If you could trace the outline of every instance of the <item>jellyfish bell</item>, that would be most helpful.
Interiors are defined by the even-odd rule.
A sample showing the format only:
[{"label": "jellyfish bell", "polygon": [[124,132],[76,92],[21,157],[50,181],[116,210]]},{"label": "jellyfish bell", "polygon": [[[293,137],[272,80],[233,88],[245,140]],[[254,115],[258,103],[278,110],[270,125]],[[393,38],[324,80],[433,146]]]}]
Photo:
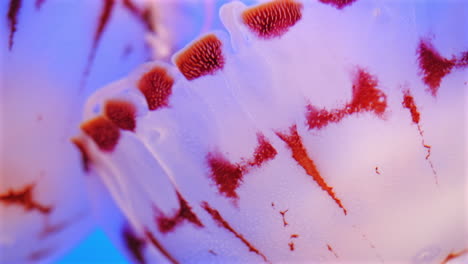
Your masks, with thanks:
[{"label": "jellyfish bell", "polygon": [[0,263],[27,263],[48,262],[62,255],[86,235],[95,225],[86,188],[88,184],[94,185],[98,178],[87,175],[82,165],[80,153],[70,140],[75,132],[81,116],[81,108],[87,96],[98,87],[125,74],[132,68],[146,60],[149,55],[145,42],[146,28],[120,2],[114,1],[27,1],[11,0],[0,3],[2,18],[0,24],[1,48],[1,94],[0,213],[1,217],[0,232]]},{"label": "jellyfish bell", "polygon": [[127,77],[95,93],[87,102],[80,135],[94,168],[132,225],[148,244],[172,263],[223,262],[347,262],[351,261],[436,263],[458,261],[466,255],[467,247],[466,197],[465,150],[463,145],[466,95],[461,88],[466,74],[466,32],[456,26],[464,11],[456,4],[446,3],[443,10],[452,10],[450,19],[445,13],[431,14],[438,23],[428,22],[427,15],[431,13],[416,2],[346,1],[300,1],[284,0],[249,7],[237,2],[223,6],[219,14],[228,32],[218,31],[207,34],[192,42],[172,57],[172,63],[152,62],[142,65]]}]

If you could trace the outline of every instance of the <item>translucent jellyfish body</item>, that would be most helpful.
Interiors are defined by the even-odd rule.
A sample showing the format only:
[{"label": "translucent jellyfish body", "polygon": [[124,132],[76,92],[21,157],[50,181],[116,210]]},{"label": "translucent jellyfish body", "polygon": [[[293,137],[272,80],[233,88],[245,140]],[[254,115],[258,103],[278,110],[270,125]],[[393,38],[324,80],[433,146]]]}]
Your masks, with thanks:
[{"label": "translucent jellyfish body", "polygon": [[[88,184],[100,188],[96,177],[87,176],[81,163],[81,154],[69,139],[75,135],[85,98],[98,87],[127,74],[129,70],[147,60],[150,53],[145,45],[146,25],[119,1],[30,1],[13,0],[1,2],[0,42],[0,72],[1,76],[0,125],[0,263],[31,263],[50,262],[65,252],[85,236],[94,224],[91,215],[90,197],[86,189]],[[122,230],[120,226],[113,231],[120,239]],[[116,211],[111,223],[118,223]],[[115,227],[109,223],[105,227]],[[111,209],[102,212],[110,213]]]},{"label": "translucent jellyfish body", "polygon": [[303,3],[286,0],[268,3],[249,8],[237,2],[223,6],[219,14],[229,34],[218,32],[206,35],[188,45],[173,57],[173,65],[157,62],[144,64],[127,77],[96,92],[87,102],[80,138],[86,163],[101,177],[145,245],[155,249],[171,263],[260,263],[305,263],[442,263],[459,260],[467,254],[468,242],[465,150],[467,36],[460,24],[465,23],[466,5],[454,3],[439,4],[437,11],[418,3],[382,1],[307,1]]}]

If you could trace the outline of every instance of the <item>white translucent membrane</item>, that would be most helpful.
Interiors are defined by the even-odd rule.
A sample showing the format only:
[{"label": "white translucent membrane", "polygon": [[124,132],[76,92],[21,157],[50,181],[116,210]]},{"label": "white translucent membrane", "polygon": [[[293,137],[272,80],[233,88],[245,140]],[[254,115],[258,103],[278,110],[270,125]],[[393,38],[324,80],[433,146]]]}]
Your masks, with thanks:
[{"label": "white translucent membrane", "polygon": [[[46,0],[39,9],[35,7],[35,1],[22,1],[17,18],[17,30],[15,34],[12,49],[8,49],[9,24],[7,16],[10,1],[1,1],[0,40],[0,91],[1,95],[0,102],[0,195],[4,196],[10,192],[18,194],[29,184],[34,184],[31,198],[39,204],[53,208],[47,216],[35,210],[26,210],[21,204],[0,202],[0,263],[49,263],[58,258],[84,237],[95,224],[91,216],[91,207],[86,185],[95,186],[96,207],[107,208],[98,214],[106,219],[105,229],[120,240],[122,226],[117,226],[119,211],[109,205],[110,199],[105,200],[105,191],[99,184],[99,178],[85,175],[82,167],[80,153],[70,142],[70,138],[75,135],[81,116],[81,109],[87,96],[98,87],[127,74],[129,70],[145,61],[148,55],[145,45],[145,29],[138,20],[117,1],[97,48],[88,77],[83,77],[104,1],[74,1]],[[132,45],[130,54],[126,54],[127,45]]]},{"label": "white translucent membrane", "polygon": [[[468,247],[466,179],[465,108],[466,95],[464,87],[466,71],[455,71],[444,78],[435,98],[428,92],[420,77],[416,51],[420,40],[432,34],[434,47],[445,57],[461,53],[468,45],[466,33],[460,25],[464,15],[463,6],[456,3],[436,3],[443,12],[437,13],[420,3],[360,0],[341,11],[314,1],[305,3],[301,20],[281,37],[268,40],[259,39],[246,28],[239,17],[246,7],[239,3],[226,4],[220,11],[222,20],[230,34],[216,33],[223,43],[224,69],[213,74],[188,82],[174,66],[156,62],[143,65],[126,79],[111,85],[93,95],[86,105],[85,120],[92,118],[105,101],[112,98],[126,98],[138,106],[136,133],[123,131],[114,152],[102,152],[88,140],[94,168],[103,178],[112,195],[137,230],[150,230],[175,259],[182,263],[237,262],[241,263],[266,261],[250,250],[233,234],[217,225],[201,205],[205,201],[218,210],[225,220],[271,262],[301,262],[440,263],[449,253],[461,251]],[[353,114],[323,128],[309,130],[306,124],[306,107],[309,103],[317,108],[330,110],[340,108],[351,100],[353,75],[359,67],[379,79],[378,88],[386,94],[388,106],[382,118],[368,112]],[[237,190],[238,200],[229,199],[220,193],[211,178],[207,158],[208,153],[221,153],[233,164],[251,159],[257,144],[257,133],[263,134],[278,152],[275,158],[246,173]],[[155,66],[164,66],[175,80],[168,107],[152,111],[145,110],[146,102],[136,87],[138,78]],[[321,175],[347,209],[347,215],[295,161],[286,145],[275,133],[280,132],[288,134],[291,125],[296,125],[308,154],[314,161]],[[156,219],[160,212],[171,218],[179,208],[176,189],[187,201],[205,227],[201,228],[185,220],[171,232],[160,233]],[[432,146],[429,161],[417,125],[412,122],[410,111],[402,106],[404,89],[409,89],[421,114],[421,125],[425,143]],[[288,225],[284,226],[280,211],[284,211]],[[289,242],[294,242],[294,250],[290,250]]]}]

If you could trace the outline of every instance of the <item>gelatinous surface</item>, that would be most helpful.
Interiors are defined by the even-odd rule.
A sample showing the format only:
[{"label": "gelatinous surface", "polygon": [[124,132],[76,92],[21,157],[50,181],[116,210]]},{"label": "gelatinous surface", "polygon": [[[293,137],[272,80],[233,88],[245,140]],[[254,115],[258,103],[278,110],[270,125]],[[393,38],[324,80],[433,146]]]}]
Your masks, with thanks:
[{"label": "gelatinous surface", "polygon": [[[90,98],[85,109],[84,123],[94,120],[109,99],[117,98],[132,101],[137,109],[134,132],[120,130],[120,137],[111,152],[102,150],[92,137],[81,135],[92,158],[92,165],[138,234],[148,242],[149,247],[173,263],[254,262],[300,262],[441,263],[461,258],[467,247],[466,194],[465,103],[467,35],[457,24],[464,15],[463,4],[441,3],[437,12],[416,2],[354,1],[313,1],[295,2],[285,0],[251,7],[236,2],[223,6],[219,14],[228,32],[212,32],[190,43],[173,57],[173,64],[153,62],[141,66],[125,79],[110,85]],[[163,69],[172,79],[170,92],[163,88],[155,98],[165,102],[153,112],[146,92],[139,84],[152,69]]]}]

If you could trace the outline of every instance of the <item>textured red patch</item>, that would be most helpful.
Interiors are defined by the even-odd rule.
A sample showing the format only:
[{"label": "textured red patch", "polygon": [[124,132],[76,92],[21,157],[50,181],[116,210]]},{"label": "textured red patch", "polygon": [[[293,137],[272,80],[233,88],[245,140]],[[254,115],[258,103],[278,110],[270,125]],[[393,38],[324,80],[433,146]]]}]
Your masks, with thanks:
[{"label": "textured red patch", "polygon": [[431,149],[432,147],[430,145],[426,144],[424,137],[424,132],[419,122],[421,117],[414,100],[414,97],[411,95],[410,90],[404,90],[403,93],[403,97],[402,106],[407,109],[408,109],[411,115],[412,121],[417,127],[419,133],[421,138],[421,143],[423,147],[427,150],[427,153],[425,158],[428,162],[434,175],[436,184],[438,184],[438,180],[437,173],[433,164],[430,158],[431,154]]},{"label": "textured red patch", "polygon": [[380,175],[381,174],[379,168],[379,167],[376,166],[375,169],[376,174]]},{"label": "textured red patch", "polygon": [[90,168],[90,157],[85,145],[81,139],[77,138],[72,138],[71,141],[77,148],[81,154],[81,158],[83,170],[86,172],[89,172]]},{"label": "textured red patch", "polygon": [[295,250],[295,246],[294,242],[290,242],[288,243],[290,251],[294,251]]},{"label": "textured red patch", "polygon": [[255,149],[253,159],[247,163],[251,166],[254,166],[259,167],[265,162],[272,159],[277,155],[277,151],[276,150],[271,144],[262,134],[258,134],[257,136],[258,144],[257,148]]},{"label": "textured red patch", "polygon": [[185,220],[192,223],[197,226],[202,227],[204,226],[187,202],[181,195],[178,191],[177,195],[179,202],[179,210],[171,217],[166,216],[160,213],[160,214],[157,218],[158,228],[162,233],[166,233],[174,230],[174,228]]},{"label": "textured red patch", "polygon": [[445,264],[454,259],[466,254],[468,254],[468,249],[464,249],[464,250],[457,252],[453,252],[447,255],[447,256],[441,263],[441,264]]},{"label": "textured red patch", "polygon": [[137,236],[133,231],[130,226],[126,225],[125,224],[122,230],[122,235],[124,243],[126,247],[129,251],[136,262],[141,264],[145,264],[146,262],[144,257],[143,250],[146,245],[144,240],[138,237]]},{"label": "textured red patch", "polygon": [[328,4],[333,6],[338,9],[343,9],[343,8],[352,4],[357,0],[318,0],[321,2],[325,4]]},{"label": "textured red patch", "polygon": [[213,74],[224,67],[225,60],[222,51],[222,43],[214,34],[210,34],[195,42],[188,48],[176,56],[175,62],[181,73],[189,80],[193,80],[206,75]]},{"label": "textured red patch", "polygon": [[180,263],[164,248],[164,247],[149,230],[145,230],[145,234],[147,239],[160,251],[160,253],[164,255],[168,261],[174,264]]},{"label": "textured red patch", "polygon": [[302,17],[301,9],[302,11],[302,4],[289,0],[281,0],[259,5],[259,6],[248,9],[242,13],[243,22],[249,27],[249,29],[259,37],[264,39],[268,39],[280,36],[287,32],[289,28],[296,24]]},{"label": "textured red patch", "polygon": [[1,202],[7,205],[15,205],[23,207],[27,211],[37,211],[43,214],[48,214],[52,211],[52,207],[48,206],[42,205],[33,199],[33,190],[35,186],[34,184],[29,184],[21,189],[16,191],[11,189],[6,193],[0,195],[0,202]]},{"label": "textured red patch", "polygon": [[338,199],[333,191],[333,188],[329,186],[322,177],[319,172],[313,160],[309,156],[303,144],[300,136],[298,133],[296,125],[293,125],[290,129],[289,134],[286,134],[277,132],[278,137],[285,142],[292,153],[292,157],[319,186],[323,190],[328,194],[343,211],[346,216],[347,211],[342,204],[342,202]]},{"label": "textured red patch", "polygon": [[17,30],[17,21],[20,8],[21,8],[22,0],[10,0],[9,7],[7,15],[7,20],[8,18],[10,32],[9,33],[9,50],[11,50],[13,46],[14,35]]},{"label": "textured red patch", "polygon": [[381,90],[377,89],[378,83],[377,79],[362,69],[358,68],[354,79],[352,88],[353,94],[352,100],[343,107],[339,109],[334,109],[329,111],[324,109],[319,110],[310,105],[307,108],[307,112],[306,116],[309,129],[320,129],[332,123],[338,123],[346,116],[358,113],[367,112],[372,112],[378,116],[382,116],[386,109],[387,105],[387,99],[385,94]]},{"label": "textured red patch", "polygon": [[152,22],[153,15],[150,8],[141,8],[136,5],[132,0],[123,0],[123,6],[133,15],[144,25],[147,31],[151,32],[155,32],[155,29]]},{"label": "textured red patch", "polygon": [[211,170],[211,176],[217,185],[220,192],[226,196],[232,198],[238,198],[236,190],[239,185],[244,173],[241,166],[237,164],[233,164],[228,161],[225,157],[218,153],[209,153],[207,157],[208,164]]},{"label": "textured red patch", "polygon": [[87,65],[85,66],[84,75],[85,79],[88,75],[91,69],[92,63],[94,60],[99,42],[111,16],[113,9],[115,5],[115,0],[103,0],[103,6],[99,17],[98,22],[95,33],[93,39],[92,46],[90,52],[88,56]]},{"label": "textured red patch", "polygon": [[293,234],[289,237],[292,239],[293,238],[297,238],[300,236],[297,234]]},{"label": "textured red patch", "polygon": [[239,163],[232,163],[225,158],[221,153],[208,153],[207,157],[207,161],[211,171],[211,177],[216,184],[220,193],[230,198],[237,199],[238,197],[236,189],[240,186],[243,176],[253,168],[260,167],[267,161],[272,159],[276,156],[277,152],[262,134],[257,134],[258,145],[256,148],[252,159],[248,160],[244,159]]},{"label": "textured red patch", "polygon": [[148,105],[149,110],[155,110],[159,108],[168,106],[168,101],[169,97],[172,93],[172,87],[174,83],[173,78],[167,73],[166,69],[160,67],[156,67],[151,70],[143,75],[140,79],[138,83],[138,88],[142,93],[145,97]]},{"label": "textured red patch", "polygon": [[249,251],[253,252],[258,255],[262,257],[264,261],[268,261],[265,255],[263,254],[257,249],[231,226],[221,215],[218,210],[215,209],[210,206],[207,202],[202,202],[202,206],[205,210],[217,224],[219,226],[227,230],[232,233],[235,237],[242,241],[242,243],[248,247]]},{"label": "textured red patch", "polygon": [[113,122],[103,116],[99,116],[82,124],[81,128],[87,135],[91,137],[98,147],[103,151],[112,151],[117,144],[120,137],[120,133],[119,129]]},{"label": "textured red patch", "polygon": [[421,71],[423,75],[423,79],[424,83],[428,86],[432,95],[436,97],[439,86],[440,87],[441,79],[451,72],[452,69],[455,65],[455,59],[450,60],[443,57],[435,50],[431,43],[427,40],[421,40],[417,49],[418,55],[419,66]]},{"label": "textured red patch", "polygon": [[327,243],[327,247],[328,251],[330,251],[336,258],[340,258],[338,256],[332,247],[328,244]]},{"label": "textured red patch", "polygon": [[36,9],[40,9],[42,6],[46,1],[47,0],[36,0],[35,3],[35,5]]},{"label": "textured red patch", "polygon": [[134,131],[136,126],[136,119],[135,121],[136,113],[136,109],[134,105],[127,101],[119,100],[113,99],[115,100],[109,100],[105,103],[104,110],[104,115],[116,125],[120,128],[124,130]]}]

